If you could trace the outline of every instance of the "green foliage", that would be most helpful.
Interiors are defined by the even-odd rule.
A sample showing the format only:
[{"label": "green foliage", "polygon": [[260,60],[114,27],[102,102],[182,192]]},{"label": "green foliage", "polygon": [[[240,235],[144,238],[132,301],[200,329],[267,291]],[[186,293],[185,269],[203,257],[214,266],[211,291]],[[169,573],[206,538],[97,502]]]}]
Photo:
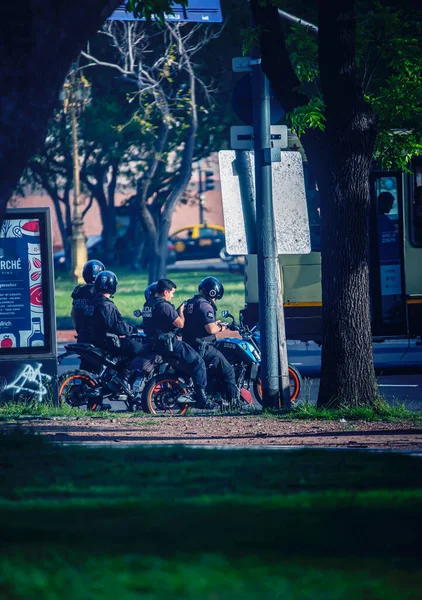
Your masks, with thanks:
[{"label": "green foliage", "polygon": [[289,55],[293,66],[300,82],[315,82],[319,76],[318,53],[318,48],[317,37],[301,25],[291,25],[286,41],[289,51]]},{"label": "green foliage", "polygon": [[[356,60],[366,101],[370,104],[376,115],[379,129],[374,157],[384,169],[405,169],[410,160],[422,152],[422,46],[420,42],[422,35],[422,23],[416,12],[390,2],[389,7],[376,0],[372,2],[363,2],[357,5]],[[287,40],[291,62],[302,85],[300,89],[311,99],[307,105],[299,107],[286,117],[299,135],[312,128],[324,129],[324,108],[318,87],[318,48],[317,37],[299,25],[290,25]]]},{"label": "green foliage", "polygon": [[[135,17],[146,17],[147,22],[151,22],[152,18],[161,25],[164,25],[164,14],[174,14],[172,7],[175,3],[173,0],[128,0],[127,5],[127,11],[133,13]],[[177,4],[185,6],[188,4],[187,0],[178,0]]]},{"label": "green foliage", "polygon": [[325,126],[324,105],[323,101],[316,97],[314,97],[309,101],[307,105],[297,107],[290,113],[287,116],[292,128],[296,131],[299,136],[303,135],[307,129],[317,129],[324,130]]},{"label": "green foliage", "polygon": [[371,54],[371,61],[366,63],[366,70],[369,74],[364,81],[367,91],[366,98],[377,116],[379,129],[375,156],[384,169],[405,169],[410,160],[422,152],[422,49],[420,41],[422,34],[422,22],[418,21],[416,13],[386,7],[377,2],[376,9],[361,25],[361,38],[365,39],[361,50]]}]

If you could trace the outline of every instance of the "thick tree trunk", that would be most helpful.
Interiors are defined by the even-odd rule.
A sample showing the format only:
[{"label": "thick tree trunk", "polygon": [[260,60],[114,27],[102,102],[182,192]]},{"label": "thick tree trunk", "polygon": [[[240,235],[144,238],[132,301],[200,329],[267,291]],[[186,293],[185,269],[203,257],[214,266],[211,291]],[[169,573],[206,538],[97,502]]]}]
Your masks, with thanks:
[{"label": "thick tree trunk", "polygon": [[24,0],[19,3],[6,3],[2,8],[0,23],[0,79],[4,82],[0,102],[0,225],[3,219],[6,206],[29,160],[43,142],[49,118],[58,100],[61,87],[71,63],[77,56],[86,41],[121,2],[120,0],[71,0]]},{"label": "thick tree trunk", "polygon": [[370,209],[369,176],[376,134],[375,117],[365,101],[357,78],[355,58],[355,20],[353,0],[340,0],[334,5],[326,0],[319,0],[319,58],[322,90],[326,107],[326,130],[327,144],[324,149],[325,167],[320,181],[321,199],[322,296],[323,308],[323,334],[321,376],[318,406],[363,404],[370,405],[376,396],[376,384],[373,361],[370,315],[368,258],[369,252],[369,223]]},{"label": "thick tree trunk", "polygon": [[[369,207],[369,192],[368,179],[376,132],[373,114],[365,103],[356,75],[354,44],[355,28],[352,0],[339,0],[336,6],[326,0],[319,0],[319,36],[321,81],[327,112],[326,133],[311,129],[301,138],[309,159],[318,173],[318,181],[321,198],[321,214],[323,327],[321,382],[318,405],[337,404],[371,403],[375,397],[376,387],[373,364],[369,306],[368,250]],[[257,0],[250,1],[258,28],[264,69],[281,104],[288,111],[307,104],[308,98],[299,91],[300,84],[292,67],[276,7],[269,3],[262,4]]]}]

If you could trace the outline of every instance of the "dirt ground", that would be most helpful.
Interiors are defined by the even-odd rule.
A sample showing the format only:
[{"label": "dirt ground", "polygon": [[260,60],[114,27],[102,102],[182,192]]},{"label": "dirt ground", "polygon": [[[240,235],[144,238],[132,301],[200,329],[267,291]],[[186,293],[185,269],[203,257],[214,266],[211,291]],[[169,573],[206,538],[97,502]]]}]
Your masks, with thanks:
[{"label": "dirt ground", "polygon": [[282,447],[305,446],[314,447],[422,450],[422,428],[421,424],[353,421],[349,422],[302,421],[254,416],[211,416],[159,417],[121,418],[117,415],[110,414],[110,418],[83,418],[71,419],[60,417],[45,419],[30,419],[0,424],[0,431],[10,430],[17,427],[36,432],[55,442],[104,443],[167,444],[183,444],[254,447],[259,446]]}]

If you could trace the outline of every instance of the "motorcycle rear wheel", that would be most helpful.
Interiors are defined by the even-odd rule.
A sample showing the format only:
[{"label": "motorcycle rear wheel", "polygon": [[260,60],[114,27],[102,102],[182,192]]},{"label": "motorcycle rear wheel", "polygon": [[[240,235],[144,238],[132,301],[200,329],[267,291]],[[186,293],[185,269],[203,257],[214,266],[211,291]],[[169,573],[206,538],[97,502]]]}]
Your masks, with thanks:
[{"label": "motorcycle rear wheel", "polygon": [[188,392],[188,387],[184,381],[175,374],[161,374],[151,379],[147,384],[143,392],[142,399],[142,407],[144,412],[155,415],[172,414],[184,415],[188,410],[190,405],[177,402],[178,398]]},{"label": "motorcycle rear wheel", "polygon": [[64,374],[59,378],[58,385],[58,392],[60,404],[66,403],[75,408],[87,405],[87,392],[96,387],[97,382],[91,373],[78,370],[80,371],[71,371]]},{"label": "motorcycle rear wheel", "polygon": [[[290,399],[292,403],[296,401],[299,398],[301,389],[303,382],[302,377],[299,371],[293,366],[289,365],[288,368],[289,372],[290,386]],[[262,405],[262,385],[260,372],[255,380],[253,386],[254,395],[258,403]]]}]

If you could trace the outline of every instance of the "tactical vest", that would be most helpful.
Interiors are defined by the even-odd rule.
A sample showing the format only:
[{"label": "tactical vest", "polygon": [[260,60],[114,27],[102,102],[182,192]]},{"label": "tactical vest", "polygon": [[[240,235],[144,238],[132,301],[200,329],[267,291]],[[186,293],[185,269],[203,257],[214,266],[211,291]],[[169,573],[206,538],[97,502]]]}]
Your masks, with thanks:
[{"label": "tactical vest", "polygon": [[185,325],[182,331],[183,340],[194,347],[197,347],[197,339],[211,343],[215,342],[215,334],[211,334],[207,333],[204,326],[199,327],[199,325],[196,321],[196,314],[201,305],[205,303],[209,306],[210,304],[215,316],[215,308],[207,299],[200,295],[195,295],[194,297],[189,299],[186,303],[184,314],[185,318]]}]

